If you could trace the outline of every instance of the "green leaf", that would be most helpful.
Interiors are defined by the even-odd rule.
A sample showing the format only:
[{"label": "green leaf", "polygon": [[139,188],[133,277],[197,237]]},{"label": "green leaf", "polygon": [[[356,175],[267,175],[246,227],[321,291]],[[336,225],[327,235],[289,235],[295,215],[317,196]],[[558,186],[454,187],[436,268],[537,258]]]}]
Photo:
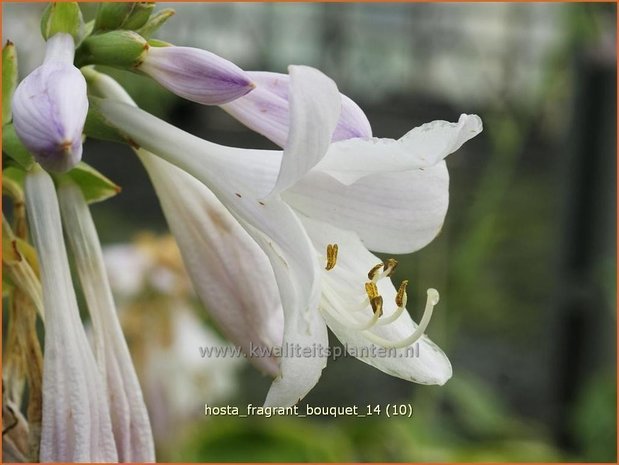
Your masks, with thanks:
[{"label": "green leaf", "polygon": [[15,131],[13,124],[9,122],[9,124],[4,125],[2,132],[2,149],[10,158],[27,171],[31,169],[35,163],[34,157],[21,142]]},{"label": "green leaf", "polygon": [[6,124],[10,122],[12,117],[11,112],[11,105],[13,94],[17,85],[18,66],[16,53],[14,44],[8,40],[2,51],[2,125]]},{"label": "green leaf", "polygon": [[23,188],[26,174],[26,171],[18,167],[12,166],[8,166],[2,172],[2,191],[3,195],[7,195],[15,201],[23,202],[24,196]]},{"label": "green leaf", "polygon": [[166,8],[154,14],[141,28],[136,30],[139,34],[145,38],[149,38],[170,18],[175,15],[175,10],[170,8]]},{"label": "green leaf", "polygon": [[11,294],[11,293],[15,286],[14,285],[10,280],[8,276],[6,276],[6,273],[3,273],[2,280],[2,295],[3,299],[5,298],[9,298]]},{"label": "green leaf", "polygon": [[42,15],[41,26],[41,31],[43,36],[46,40],[58,33],[68,33],[72,35],[77,44],[81,38],[83,29],[83,18],[78,3],[74,2],[52,2],[47,7]]},{"label": "green leaf", "polygon": [[81,190],[87,202],[92,203],[103,201],[114,196],[120,192],[121,188],[109,179],[95,169],[81,161],[76,167],[66,173],[54,175],[54,177],[59,184],[66,182],[71,182],[76,184]]}]

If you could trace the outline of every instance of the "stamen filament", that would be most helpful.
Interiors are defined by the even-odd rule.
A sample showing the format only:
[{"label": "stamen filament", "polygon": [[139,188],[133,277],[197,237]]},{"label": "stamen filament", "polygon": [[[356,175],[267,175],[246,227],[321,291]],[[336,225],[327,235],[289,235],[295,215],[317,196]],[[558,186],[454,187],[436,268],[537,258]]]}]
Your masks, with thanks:
[{"label": "stamen filament", "polygon": [[[375,312],[371,318],[368,321],[359,323],[358,321],[354,321],[348,314],[340,310],[343,306],[340,300],[330,287],[325,286],[323,290],[323,295],[329,304],[323,307],[329,314],[333,318],[342,326],[360,331],[365,331],[371,328],[376,324],[382,313],[382,304],[380,312]],[[336,311],[329,311],[330,308]]]},{"label": "stamen filament", "polygon": [[405,307],[398,307],[392,314],[387,317],[381,319],[378,324],[381,326],[387,325],[397,320],[405,310]]},{"label": "stamen filament", "polygon": [[364,335],[367,339],[376,344],[386,348],[404,348],[410,346],[422,337],[430,321],[434,307],[439,302],[439,292],[432,288],[427,290],[427,298],[424,313],[418,326],[412,334],[406,338],[399,341],[391,341],[372,333],[368,331],[364,331]]}]

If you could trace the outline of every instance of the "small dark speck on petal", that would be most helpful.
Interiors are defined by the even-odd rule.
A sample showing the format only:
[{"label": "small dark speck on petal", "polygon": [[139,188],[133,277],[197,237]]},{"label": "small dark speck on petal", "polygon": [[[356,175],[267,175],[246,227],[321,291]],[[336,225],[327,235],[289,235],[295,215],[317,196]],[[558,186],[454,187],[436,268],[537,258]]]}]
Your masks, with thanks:
[{"label": "small dark speck on petal", "polygon": [[236,196],[240,198],[242,197],[240,193],[235,193]]},{"label": "small dark speck on petal", "polygon": [[133,149],[138,150],[140,149],[139,143],[138,145],[134,140],[130,139],[132,138],[127,138],[126,140],[127,142]]}]

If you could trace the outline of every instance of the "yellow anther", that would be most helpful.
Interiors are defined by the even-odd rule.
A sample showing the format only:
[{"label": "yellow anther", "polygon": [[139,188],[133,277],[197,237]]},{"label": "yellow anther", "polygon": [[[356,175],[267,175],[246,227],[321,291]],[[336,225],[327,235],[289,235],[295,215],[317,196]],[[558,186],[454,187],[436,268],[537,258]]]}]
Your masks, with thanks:
[{"label": "yellow anther", "polygon": [[373,281],[370,281],[365,283],[365,288],[367,296],[370,301],[375,298],[379,296],[378,289],[376,285]]},{"label": "yellow anther", "polygon": [[325,269],[328,271],[334,268],[336,264],[337,260],[338,250],[338,245],[336,244],[328,244],[327,247],[327,261]]},{"label": "yellow anther", "polygon": [[397,260],[390,258],[385,261],[383,265],[384,267],[384,275],[388,277],[392,275],[396,268],[398,264]]},{"label": "yellow anther", "polygon": [[379,295],[369,300],[374,314],[380,317],[383,315],[383,300],[382,296]]},{"label": "yellow anther", "polygon": [[408,280],[403,280],[397,292],[395,299],[396,304],[398,308],[402,308],[406,306],[407,302],[407,296],[406,289],[408,284]]},{"label": "yellow anther", "polygon": [[384,267],[383,263],[379,263],[372,268],[371,269],[368,273],[368,277],[371,281],[375,281],[379,276],[379,271]]}]

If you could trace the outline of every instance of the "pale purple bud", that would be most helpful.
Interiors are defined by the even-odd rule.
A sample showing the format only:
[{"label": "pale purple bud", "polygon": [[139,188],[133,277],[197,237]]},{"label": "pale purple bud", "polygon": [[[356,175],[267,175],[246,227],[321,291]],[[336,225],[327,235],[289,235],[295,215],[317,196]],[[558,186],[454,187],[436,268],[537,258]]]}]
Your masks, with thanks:
[{"label": "pale purple bud", "polygon": [[24,145],[34,156],[37,161],[47,170],[60,172],[69,170],[80,161],[82,153],[82,134],[88,110],[88,104],[86,82],[79,70],[73,65],[74,47],[73,39],[70,34],[60,33],[48,39],[44,63],[27,76],[18,86],[15,92],[12,103],[13,123],[17,134]]},{"label": "pale purple bud", "polygon": [[[251,129],[263,135],[278,145],[284,147],[287,141],[289,128],[289,75],[279,73],[254,71],[247,73],[257,87],[249,94],[232,102],[222,105],[222,108],[232,116]],[[333,142],[355,138],[372,138],[372,130],[366,115],[360,107],[351,99],[341,93],[341,111],[337,126],[332,137]]]},{"label": "pale purple bud", "polygon": [[186,99],[205,105],[218,105],[232,101],[248,93],[255,87],[247,73],[231,62],[210,52],[196,48],[186,47],[169,46],[165,47],[150,47],[138,69],[151,77],[172,92]]}]

